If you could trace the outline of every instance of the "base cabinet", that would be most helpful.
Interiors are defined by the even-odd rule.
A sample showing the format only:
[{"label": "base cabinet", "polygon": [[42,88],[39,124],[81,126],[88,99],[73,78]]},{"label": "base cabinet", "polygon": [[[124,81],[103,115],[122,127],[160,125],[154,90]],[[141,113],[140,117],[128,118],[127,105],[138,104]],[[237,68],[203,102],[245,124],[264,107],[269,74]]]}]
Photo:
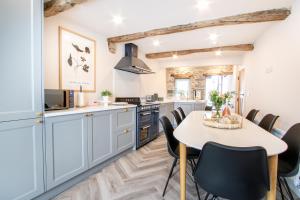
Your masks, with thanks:
[{"label": "base cabinet", "polygon": [[88,169],[87,160],[87,117],[82,114],[77,115],[72,115],[60,117],[56,117],[52,118],[46,120],[46,152],[47,174],[47,183],[46,185],[48,190],[64,182]]},{"label": "base cabinet", "polygon": [[89,167],[92,167],[108,159],[113,156],[113,147],[112,120],[112,112],[108,111],[104,111],[106,112],[98,112],[91,114],[91,116],[88,121],[88,151]]},{"label": "base cabinet", "polygon": [[43,147],[42,124],[40,123],[40,119],[32,119],[28,120],[24,120],[8,122],[0,122],[0,156],[1,160],[0,169],[0,200],[28,200],[33,198],[44,192],[43,167]]},{"label": "base cabinet", "polygon": [[[169,117],[167,118],[170,119],[171,122],[173,122],[173,116],[171,112],[173,109],[174,111],[174,103],[162,103],[164,104],[160,104],[159,117],[160,119],[163,116]],[[162,132],[163,130],[161,123],[159,123],[159,132]]]},{"label": "base cabinet", "polygon": [[49,190],[56,186],[65,182],[91,168],[104,162],[117,154],[134,146],[135,137],[136,121],[136,108],[131,109],[120,109],[112,111],[103,111],[81,114],[68,115],[46,118],[45,126],[46,132],[46,189]]}]

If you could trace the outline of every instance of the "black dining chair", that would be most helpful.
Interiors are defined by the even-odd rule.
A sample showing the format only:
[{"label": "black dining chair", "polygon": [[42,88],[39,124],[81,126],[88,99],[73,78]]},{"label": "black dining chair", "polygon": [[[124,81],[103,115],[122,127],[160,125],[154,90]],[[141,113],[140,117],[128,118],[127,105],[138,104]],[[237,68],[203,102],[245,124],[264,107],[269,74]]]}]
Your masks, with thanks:
[{"label": "black dining chair", "polygon": [[258,125],[262,128],[269,132],[271,132],[276,121],[279,117],[280,116],[276,116],[272,114],[268,114],[266,115],[265,115]]},{"label": "black dining chair", "polygon": [[265,196],[270,187],[267,154],[265,149],[261,147],[232,147],[219,144],[212,142],[207,142],[204,146],[201,152],[194,175],[195,180],[200,187],[207,191],[207,194],[204,200],[207,200],[210,194],[213,195],[213,199],[219,197],[232,200],[260,200]]},{"label": "black dining chair", "polygon": [[179,111],[174,110],[170,112],[173,114],[173,115],[176,121],[177,125],[178,127],[182,121],[182,120],[179,113],[177,112]]},{"label": "black dining chair", "polygon": [[[300,143],[300,123],[298,123],[291,127],[286,133],[283,137],[282,140],[286,142],[288,146],[288,150],[278,156],[278,183],[280,190],[282,198],[282,200],[285,200],[282,188],[286,188],[289,199],[294,200],[293,194],[292,193],[286,180],[287,177],[292,177],[296,175],[298,173],[299,169],[299,163]],[[282,187],[282,185],[284,186],[286,187]]]},{"label": "black dining chair", "polygon": [[178,109],[181,115],[183,121],[186,117],[186,116],[182,108],[180,107],[176,108]]},{"label": "black dining chair", "polygon": [[205,106],[205,111],[212,111],[212,106]]},{"label": "black dining chair", "polygon": [[[166,116],[161,116],[160,121],[164,130],[167,141],[167,146],[169,154],[174,158],[174,160],[166,183],[164,189],[162,196],[164,197],[166,192],[166,191],[169,181],[173,174],[173,171],[180,157],[179,154],[179,141],[175,138],[173,134],[174,130],[172,125],[170,121]],[[187,147],[187,159],[189,162],[191,166],[193,171],[195,170],[195,164],[194,160],[198,158],[199,156],[201,151],[196,149]],[[200,197],[198,187],[196,183],[195,184],[197,192],[198,198],[200,200]]]},{"label": "black dining chair", "polygon": [[252,122],[254,122],[256,116],[259,111],[260,110],[252,109],[248,114],[246,117],[246,119],[247,119]]}]

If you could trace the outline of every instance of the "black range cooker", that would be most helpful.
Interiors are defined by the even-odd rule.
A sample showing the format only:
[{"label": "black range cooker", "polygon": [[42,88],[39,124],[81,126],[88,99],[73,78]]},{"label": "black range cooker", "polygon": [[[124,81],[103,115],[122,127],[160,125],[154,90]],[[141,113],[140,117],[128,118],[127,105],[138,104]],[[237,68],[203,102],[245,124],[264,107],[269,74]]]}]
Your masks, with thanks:
[{"label": "black range cooker", "polygon": [[137,105],[136,124],[137,129],[136,132],[136,148],[138,148],[142,146],[151,141],[157,137],[159,133],[159,104],[154,103],[150,102],[145,103],[141,103],[141,99],[138,97],[118,97],[114,100],[117,102],[126,102],[130,104],[134,104]]}]

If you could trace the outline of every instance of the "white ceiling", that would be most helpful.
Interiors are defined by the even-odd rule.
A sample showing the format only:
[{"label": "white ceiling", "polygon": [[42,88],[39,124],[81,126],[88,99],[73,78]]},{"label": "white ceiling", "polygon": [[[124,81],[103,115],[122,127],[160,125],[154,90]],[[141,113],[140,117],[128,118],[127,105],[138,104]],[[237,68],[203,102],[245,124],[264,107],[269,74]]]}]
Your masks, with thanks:
[{"label": "white ceiling", "polygon": [[[102,34],[107,37],[145,31],[152,29],[176,25],[189,23],[197,21],[210,19],[250,12],[285,7],[290,8],[294,0],[210,0],[211,4],[209,9],[204,11],[199,11],[196,7],[197,0],[90,0],[60,14],[60,16],[64,17],[71,21]],[[267,29],[276,22],[266,23],[209,28],[200,30],[161,36],[134,41],[139,47],[142,52],[148,53],[152,52],[176,50],[196,48],[205,48],[217,46],[252,43]],[[112,21],[112,17],[120,14],[124,19],[123,24],[116,26]],[[208,38],[210,33],[215,33],[219,35],[218,44],[212,44]],[[154,39],[158,39],[161,44],[158,48],[152,45]]]}]

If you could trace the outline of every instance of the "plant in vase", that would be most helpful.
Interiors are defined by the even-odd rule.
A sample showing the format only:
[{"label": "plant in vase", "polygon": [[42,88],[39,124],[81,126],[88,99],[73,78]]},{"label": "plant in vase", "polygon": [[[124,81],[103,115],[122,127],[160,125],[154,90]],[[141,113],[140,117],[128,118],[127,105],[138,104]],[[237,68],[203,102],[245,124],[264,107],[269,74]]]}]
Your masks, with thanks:
[{"label": "plant in vase", "polygon": [[216,112],[216,117],[219,118],[221,117],[220,111],[222,106],[224,105],[226,100],[224,96],[225,95],[220,95],[218,91],[216,90],[212,90],[210,93],[210,99],[213,104],[214,108],[215,106]]},{"label": "plant in vase", "polygon": [[101,95],[104,102],[108,102],[109,101],[109,97],[113,95],[112,94],[109,90],[105,90],[101,92]]}]

